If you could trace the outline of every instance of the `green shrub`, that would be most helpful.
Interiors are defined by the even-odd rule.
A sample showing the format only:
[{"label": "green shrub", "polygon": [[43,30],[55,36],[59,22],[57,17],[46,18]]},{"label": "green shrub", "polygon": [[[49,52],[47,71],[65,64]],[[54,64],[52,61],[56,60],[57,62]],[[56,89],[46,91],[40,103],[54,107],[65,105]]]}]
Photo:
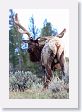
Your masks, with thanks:
[{"label": "green shrub", "polygon": [[15,72],[14,75],[11,71],[9,75],[9,84],[10,88],[9,86],[10,90],[11,91],[15,91],[13,90],[18,91],[18,90],[22,91],[22,88],[24,92],[24,89],[32,88],[35,84],[38,88],[40,84],[42,84],[41,80],[39,77],[38,79],[36,75],[35,75],[30,71],[25,72],[21,71],[17,71],[19,72]]}]

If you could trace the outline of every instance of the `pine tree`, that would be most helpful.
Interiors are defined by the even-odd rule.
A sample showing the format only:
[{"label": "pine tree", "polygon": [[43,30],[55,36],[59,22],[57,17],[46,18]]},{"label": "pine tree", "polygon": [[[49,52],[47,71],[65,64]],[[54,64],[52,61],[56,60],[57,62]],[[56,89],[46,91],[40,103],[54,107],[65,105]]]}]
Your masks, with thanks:
[{"label": "pine tree", "polygon": [[[18,54],[20,54],[20,50],[21,46],[22,35],[19,33],[18,32],[14,23],[14,16],[15,14],[11,8],[9,11],[10,15],[9,13],[9,62],[12,63],[13,67],[13,72],[15,72],[16,65],[20,64],[19,63],[19,58]],[[15,52],[15,49],[18,49],[18,52]]]},{"label": "pine tree", "polygon": [[53,28],[50,22],[47,22],[47,19],[45,19],[43,24],[43,28],[41,30],[41,36],[55,36],[57,34],[57,30]]},{"label": "pine tree", "polygon": [[35,22],[33,15],[32,17],[30,17],[29,30],[32,35],[33,39],[36,39],[39,34],[40,30],[39,32],[39,29],[36,27]]}]

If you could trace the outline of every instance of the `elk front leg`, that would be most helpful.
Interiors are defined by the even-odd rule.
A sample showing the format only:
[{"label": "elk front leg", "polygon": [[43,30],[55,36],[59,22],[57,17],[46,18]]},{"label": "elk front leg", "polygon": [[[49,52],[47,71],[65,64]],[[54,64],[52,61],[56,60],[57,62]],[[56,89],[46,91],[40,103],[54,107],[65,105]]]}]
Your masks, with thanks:
[{"label": "elk front leg", "polygon": [[46,65],[45,68],[46,75],[45,76],[44,88],[48,88],[48,86],[52,78],[52,71],[50,66]]}]

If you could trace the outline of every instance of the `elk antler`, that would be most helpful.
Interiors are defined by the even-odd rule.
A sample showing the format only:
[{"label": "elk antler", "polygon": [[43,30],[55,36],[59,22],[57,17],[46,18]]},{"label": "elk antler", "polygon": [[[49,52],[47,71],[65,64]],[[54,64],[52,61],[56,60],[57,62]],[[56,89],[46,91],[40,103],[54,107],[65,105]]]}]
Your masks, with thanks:
[{"label": "elk antler", "polygon": [[66,31],[65,27],[61,33],[57,35],[57,37],[62,38],[63,37],[65,32],[66,32]]},{"label": "elk antler", "polygon": [[[27,34],[30,38],[30,33],[20,24],[18,18],[18,14],[16,14],[15,17],[14,21],[16,25],[19,32],[25,34]],[[24,31],[19,30],[22,29]]]}]

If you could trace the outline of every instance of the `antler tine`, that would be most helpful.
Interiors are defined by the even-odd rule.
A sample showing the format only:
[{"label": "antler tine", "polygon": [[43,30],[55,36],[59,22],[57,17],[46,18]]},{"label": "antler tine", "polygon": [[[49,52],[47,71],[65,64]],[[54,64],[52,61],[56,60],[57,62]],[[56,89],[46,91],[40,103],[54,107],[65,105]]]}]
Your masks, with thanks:
[{"label": "antler tine", "polygon": [[57,37],[62,38],[63,37],[65,32],[66,32],[66,28],[65,27],[61,33],[57,35]]},{"label": "antler tine", "polygon": [[15,18],[15,22],[19,22],[18,18],[18,14],[16,12]]},{"label": "antler tine", "polygon": [[16,24],[19,24],[18,16],[17,12],[14,19],[14,21],[16,25],[17,30],[21,33],[23,32],[20,32],[20,29],[18,25]]},{"label": "antler tine", "polygon": [[[18,14],[16,13],[14,21],[17,27],[19,32],[24,34],[27,34],[29,37],[30,39],[30,33],[26,30],[27,29],[23,27],[19,22],[18,18]],[[23,32],[20,31],[21,28],[23,31]]]}]

